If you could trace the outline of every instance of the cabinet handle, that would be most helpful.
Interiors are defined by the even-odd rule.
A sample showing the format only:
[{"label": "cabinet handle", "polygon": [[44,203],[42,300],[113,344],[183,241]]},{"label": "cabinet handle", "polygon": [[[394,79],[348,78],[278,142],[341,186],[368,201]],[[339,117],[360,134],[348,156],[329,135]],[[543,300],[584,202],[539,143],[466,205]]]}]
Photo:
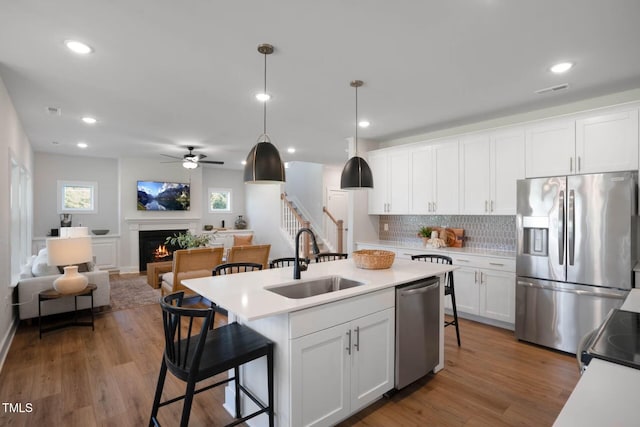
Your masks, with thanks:
[{"label": "cabinet handle", "polygon": [[495,263],[491,262],[488,264],[495,266],[504,266],[504,264],[500,263]]},{"label": "cabinet handle", "polygon": [[470,262],[469,260],[465,259],[458,259],[455,261],[464,262]]},{"label": "cabinet handle", "polygon": [[431,202],[428,202],[428,212],[431,212]]},{"label": "cabinet handle", "polygon": [[577,161],[577,170],[580,171],[581,171],[581,158],[582,157],[578,156]]},{"label": "cabinet handle", "polygon": [[488,212],[488,202],[489,201],[485,200],[485,212]]},{"label": "cabinet handle", "polygon": [[573,159],[574,158],[570,157],[570,172],[573,172]]},{"label": "cabinet handle", "polygon": [[490,202],[490,212],[493,212],[494,209],[493,206],[494,203],[492,199]]},{"label": "cabinet handle", "polygon": [[480,273],[480,278],[481,284],[486,283],[485,277],[485,273],[481,272]]},{"label": "cabinet handle", "polygon": [[478,277],[477,279],[478,273],[477,269],[474,273],[474,283],[478,284],[476,283],[478,283]]},{"label": "cabinet handle", "polygon": [[351,330],[349,329],[346,333],[346,334],[348,337],[348,347],[347,345],[346,349],[349,355],[351,355]]},{"label": "cabinet handle", "polygon": [[436,202],[433,202],[433,212],[437,212],[437,206]]},{"label": "cabinet handle", "polygon": [[356,337],[355,340],[354,347],[358,352],[359,350],[359,326],[355,328]]}]

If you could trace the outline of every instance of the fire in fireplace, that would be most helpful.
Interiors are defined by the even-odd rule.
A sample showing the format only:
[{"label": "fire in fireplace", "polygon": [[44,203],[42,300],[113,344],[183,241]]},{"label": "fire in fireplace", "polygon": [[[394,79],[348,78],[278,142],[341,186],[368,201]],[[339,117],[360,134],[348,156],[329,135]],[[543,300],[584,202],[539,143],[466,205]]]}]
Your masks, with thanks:
[{"label": "fire in fireplace", "polygon": [[142,273],[147,270],[147,264],[153,262],[170,261],[173,257],[173,252],[180,247],[166,243],[167,237],[172,237],[177,234],[186,232],[188,230],[153,230],[151,231],[139,231],[139,269]]}]

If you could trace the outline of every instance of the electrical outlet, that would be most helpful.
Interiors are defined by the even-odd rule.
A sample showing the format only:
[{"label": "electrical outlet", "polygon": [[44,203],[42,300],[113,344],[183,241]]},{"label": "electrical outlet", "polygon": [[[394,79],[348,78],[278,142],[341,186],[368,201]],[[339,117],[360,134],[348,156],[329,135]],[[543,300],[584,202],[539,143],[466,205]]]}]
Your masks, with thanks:
[{"label": "electrical outlet", "polygon": [[384,223],[383,226],[384,231],[389,231],[389,228],[388,223]]}]

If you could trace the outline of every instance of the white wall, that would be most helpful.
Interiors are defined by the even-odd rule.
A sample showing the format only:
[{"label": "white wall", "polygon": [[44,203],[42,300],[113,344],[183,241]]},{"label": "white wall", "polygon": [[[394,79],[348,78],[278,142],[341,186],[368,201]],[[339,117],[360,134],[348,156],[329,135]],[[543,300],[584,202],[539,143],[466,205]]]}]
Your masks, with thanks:
[{"label": "white wall", "polygon": [[246,208],[249,226],[254,232],[254,242],[257,244],[271,244],[270,259],[293,256],[294,250],[291,245],[284,236],[280,226],[280,195],[283,190],[283,186],[279,184],[248,184],[245,186]]},{"label": "white wall", "polygon": [[1,196],[0,209],[0,235],[3,236],[0,248],[0,367],[4,360],[17,325],[17,310],[9,305],[14,299],[13,295],[15,288],[11,287],[11,250],[8,236],[11,236],[10,199],[10,169],[11,156],[19,163],[33,176],[34,167],[33,162],[33,152],[29,141],[23,129],[2,79],[0,79],[0,191]]},{"label": "white wall", "polygon": [[[209,224],[215,227],[221,227],[221,221],[224,220],[226,228],[233,228],[238,215],[246,216],[245,205],[245,185],[243,181],[243,170],[228,170],[209,167],[204,167],[202,170],[203,194],[202,204],[203,208],[202,217],[202,224]],[[208,188],[224,188],[231,189],[232,209],[232,213],[208,213]],[[249,223],[248,227],[252,227]]]},{"label": "white wall", "polygon": [[72,214],[72,224],[76,226],[85,226],[90,229],[109,229],[111,234],[118,234],[119,230],[118,205],[119,201],[118,188],[118,165],[116,159],[61,155],[41,152],[35,152],[34,194],[38,197],[34,197],[34,237],[44,237],[51,229],[60,227],[60,220],[57,207],[57,181],[61,180],[97,182],[97,212],[89,214]]}]

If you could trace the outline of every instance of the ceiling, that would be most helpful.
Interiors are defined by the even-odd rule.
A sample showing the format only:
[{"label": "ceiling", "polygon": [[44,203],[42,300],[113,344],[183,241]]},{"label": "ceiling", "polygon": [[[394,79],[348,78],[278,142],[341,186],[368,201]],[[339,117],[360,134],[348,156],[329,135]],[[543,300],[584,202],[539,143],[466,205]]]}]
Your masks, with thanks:
[{"label": "ceiling", "polygon": [[[355,132],[355,90],[348,84],[355,78],[366,83],[358,90],[359,118],[371,121],[371,127],[357,131],[359,138],[383,141],[640,87],[640,2],[636,0],[446,0],[322,0],[173,1],[169,0],[0,0],[0,73],[35,151],[105,157],[146,157],[163,161],[161,154],[181,156],[191,144],[211,160],[224,160],[225,167],[238,168],[262,131],[262,104],[253,97],[262,89],[264,58],[257,50],[258,43],[274,44],[275,52],[268,57],[268,90],[267,131],[285,161],[299,160],[339,165],[347,159],[345,140]],[[63,45],[65,39],[81,40],[96,49],[91,55],[77,56]],[[575,68],[563,75],[552,74],[548,67],[561,60],[575,61]],[[539,96],[533,91],[567,82],[569,89]],[[84,114],[96,117],[99,123],[89,126],[79,120]],[[47,114],[47,107],[61,108],[61,116]],[[83,151],[75,146],[81,140],[89,145]],[[287,152],[287,147],[296,147],[294,155]]]}]

